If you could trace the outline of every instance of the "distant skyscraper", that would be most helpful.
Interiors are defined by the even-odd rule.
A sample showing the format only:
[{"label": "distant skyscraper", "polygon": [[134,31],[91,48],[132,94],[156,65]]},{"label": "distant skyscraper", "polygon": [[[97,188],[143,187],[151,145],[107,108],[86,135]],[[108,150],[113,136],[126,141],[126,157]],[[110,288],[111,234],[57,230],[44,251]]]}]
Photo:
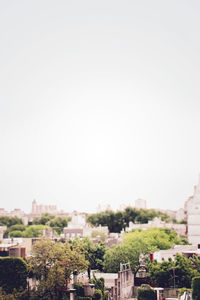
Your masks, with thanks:
[{"label": "distant skyscraper", "polygon": [[138,199],[136,200],[135,201],[135,208],[142,209],[146,209],[146,200],[142,199]]}]

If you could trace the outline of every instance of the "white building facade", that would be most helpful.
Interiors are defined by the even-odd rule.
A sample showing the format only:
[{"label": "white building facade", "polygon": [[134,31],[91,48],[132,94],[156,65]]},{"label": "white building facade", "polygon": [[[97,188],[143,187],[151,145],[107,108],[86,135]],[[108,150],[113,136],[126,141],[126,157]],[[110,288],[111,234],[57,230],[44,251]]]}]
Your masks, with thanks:
[{"label": "white building facade", "polygon": [[189,243],[194,244],[200,244],[200,175],[198,184],[194,187],[194,192],[193,196],[189,197],[189,198],[185,203],[185,208],[187,219],[187,234]]}]

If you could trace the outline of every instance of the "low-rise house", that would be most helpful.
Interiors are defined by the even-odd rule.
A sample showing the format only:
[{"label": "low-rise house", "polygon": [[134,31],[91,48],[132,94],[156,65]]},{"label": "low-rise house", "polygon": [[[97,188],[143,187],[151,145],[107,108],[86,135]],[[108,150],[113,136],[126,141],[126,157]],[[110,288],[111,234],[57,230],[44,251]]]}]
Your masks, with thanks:
[{"label": "low-rise house", "polygon": [[164,260],[168,260],[170,257],[173,261],[174,259],[176,254],[180,254],[186,256],[184,257],[188,258],[194,255],[199,256],[200,256],[200,249],[195,245],[176,245],[172,248],[167,250],[161,250],[157,251],[152,254],[151,255],[151,260],[157,260],[157,262],[161,262]]},{"label": "low-rise house", "polygon": [[26,256],[26,249],[27,248],[23,247],[15,241],[16,242],[6,243],[1,243],[0,246],[0,257],[8,257],[6,256],[13,257],[18,257],[25,258]]}]

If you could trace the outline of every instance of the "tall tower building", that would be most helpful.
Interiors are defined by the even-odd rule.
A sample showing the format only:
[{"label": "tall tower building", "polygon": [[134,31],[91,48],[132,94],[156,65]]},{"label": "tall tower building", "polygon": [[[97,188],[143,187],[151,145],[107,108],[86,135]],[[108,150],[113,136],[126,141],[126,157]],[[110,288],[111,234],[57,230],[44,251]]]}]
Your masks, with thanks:
[{"label": "tall tower building", "polygon": [[32,209],[31,213],[34,214],[38,213],[37,212],[37,204],[35,198],[32,202]]}]

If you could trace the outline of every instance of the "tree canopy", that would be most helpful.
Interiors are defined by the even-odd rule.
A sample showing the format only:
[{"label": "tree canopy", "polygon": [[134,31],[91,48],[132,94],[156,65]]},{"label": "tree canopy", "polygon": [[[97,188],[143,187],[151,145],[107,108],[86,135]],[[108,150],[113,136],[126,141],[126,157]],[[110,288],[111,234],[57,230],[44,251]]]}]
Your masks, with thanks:
[{"label": "tree canopy", "polygon": [[58,297],[55,299],[59,299],[59,295],[66,286],[67,283],[70,278],[71,274],[75,271],[79,272],[87,269],[88,264],[84,256],[77,245],[72,245],[67,242],[65,243],[55,243],[52,241],[44,239],[35,243],[33,247],[32,256],[28,259],[29,271],[38,279],[38,283],[37,288],[35,291],[35,295],[39,298],[46,299],[45,297]]},{"label": "tree canopy", "polygon": [[0,226],[7,226],[8,228],[12,226],[18,224],[22,224],[23,226],[23,222],[22,219],[21,219],[17,217],[4,216],[0,216]]},{"label": "tree canopy", "polygon": [[97,269],[101,271],[102,271],[103,267],[103,265],[104,255],[106,251],[105,246],[103,243],[97,244],[93,243],[88,237],[80,239],[81,238],[77,238],[71,242],[73,246],[75,246],[79,248],[81,252],[85,255],[86,260],[88,261],[89,265],[88,265],[90,269]]},{"label": "tree canopy", "polygon": [[27,284],[27,264],[20,258],[14,258],[6,257],[0,259],[0,285],[5,292],[9,293],[13,292],[14,289],[18,289],[22,288],[25,289]]},{"label": "tree canopy", "polygon": [[[15,226],[11,226],[7,231],[7,235],[8,234],[12,237],[23,237],[27,238],[36,237],[41,237],[42,235],[42,230],[50,228],[48,226],[44,225],[34,225],[26,226],[26,227],[22,225],[13,225]],[[20,226],[22,227],[19,227]]]},{"label": "tree canopy", "polygon": [[148,223],[149,220],[153,220],[155,217],[159,217],[164,221],[172,221],[168,215],[162,212],[156,210],[150,209],[138,209],[130,207],[127,207],[124,211],[120,211],[114,212],[110,210],[94,214],[91,214],[87,216],[87,222],[95,226],[99,226],[100,225],[104,226],[108,226],[109,231],[112,232],[121,232],[122,229],[124,229],[129,226],[129,222],[138,223]]},{"label": "tree canopy", "polygon": [[43,213],[41,217],[37,218],[35,218],[32,223],[32,224],[37,225],[47,225],[56,230],[59,235],[62,231],[64,227],[67,227],[68,223],[71,219],[70,217],[66,217],[60,216],[57,217],[53,215],[47,213]]},{"label": "tree canopy", "polygon": [[186,258],[182,255],[178,254],[176,254],[174,261],[171,259],[169,259],[160,263],[159,264],[156,260],[148,264],[148,274],[150,278],[151,282],[151,284],[153,284],[160,287],[173,287],[175,286],[180,288],[184,287],[189,288],[191,287],[191,282],[193,277],[198,274],[197,270],[192,266],[191,260]]},{"label": "tree canopy", "polygon": [[153,229],[141,230],[136,230],[130,233],[126,233],[124,238],[121,244],[113,247],[106,251],[104,258],[104,271],[109,272],[118,272],[120,268],[120,263],[125,263],[130,262],[133,272],[135,272],[139,266],[142,260],[145,262],[149,260],[149,254],[158,250],[168,249],[172,247],[173,244],[182,244],[182,240],[178,238],[177,234],[172,230],[164,228],[151,228]]}]

